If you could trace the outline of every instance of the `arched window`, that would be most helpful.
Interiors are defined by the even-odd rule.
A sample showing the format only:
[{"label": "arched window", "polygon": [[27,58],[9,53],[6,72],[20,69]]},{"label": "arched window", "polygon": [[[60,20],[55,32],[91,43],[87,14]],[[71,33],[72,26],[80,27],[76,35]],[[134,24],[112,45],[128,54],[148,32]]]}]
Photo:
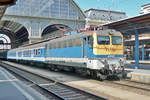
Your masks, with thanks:
[{"label": "arched window", "polygon": [[6,35],[4,34],[0,34],[0,49],[3,50],[7,49],[11,49],[11,42],[10,38]]}]

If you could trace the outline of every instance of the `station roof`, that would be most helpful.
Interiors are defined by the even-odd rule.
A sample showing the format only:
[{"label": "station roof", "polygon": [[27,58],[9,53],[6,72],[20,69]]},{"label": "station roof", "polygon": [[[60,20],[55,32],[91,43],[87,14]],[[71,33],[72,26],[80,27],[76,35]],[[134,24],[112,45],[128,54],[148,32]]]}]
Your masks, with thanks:
[{"label": "station roof", "polygon": [[140,34],[149,33],[150,31],[150,13],[146,13],[148,14],[139,15],[134,17],[128,18],[113,22],[109,23],[103,25],[104,28],[114,29],[118,31],[120,31],[125,35],[132,34],[136,33],[134,31],[134,29],[137,29],[139,33]]},{"label": "station roof", "polygon": [[0,5],[9,5],[16,4],[14,3],[18,0],[0,0]]},{"label": "station roof", "polygon": [[[145,44],[148,45],[150,44],[150,37],[139,37],[139,45]],[[128,46],[134,46],[135,44],[135,39],[128,39],[130,40],[125,40],[125,45]]]},{"label": "station roof", "polygon": [[18,43],[24,40],[25,41],[27,41],[28,35],[27,36],[24,34],[28,34],[25,32],[27,32],[23,26],[21,24],[9,21],[5,21],[1,20],[3,16],[4,15],[7,8],[15,4],[17,0],[0,0],[0,33],[5,34],[11,38],[11,40],[16,41],[14,42],[16,45],[17,41]]},{"label": "station roof", "polygon": [[3,14],[4,14],[7,7],[8,6],[2,5],[0,5],[0,20],[2,18]]},{"label": "station roof", "polygon": [[0,21],[0,33],[7,34],[5,35],[9,36],[14,44],[18,43],[22,43],[26,41],[28,41],[28,32],[26,28],[22,25],[18,23],[9,21]]},{"label": "station roof", "polygon": [[17,0],[0,0],[0,19],[1,19],[5,12],[8,6],[15,4]]},{"label": "station roof", "polygon": [[15,4],[17,0],[0,0],[0,21],[3,16],[5,12],[8,7]]},{"label": "station roof", "polygon": [[[144,33],[148,34],[149,33],[150,35],[150,13],[146,13],[148,14],[144,14],[129,18],[124,19],[114,22],[108,23],[104,25],[103,26],[104,30],[105,28],[108,29],[114,29],[118,31],[122,32],[122,33],[126,38],[126,36],[135,35],[136,39],[135,37],[135,44],[134,42],[135,48],[135,55],[136,53],[135,58],[136,62],[135,63],[135,69],[138,69],[139,67],[139,43],[140,45],[139,41],[139,37],[138,39],[139,35],[137,34],[144,34]],[[128,43],[124,44],[127,45],[127,44]]]}]

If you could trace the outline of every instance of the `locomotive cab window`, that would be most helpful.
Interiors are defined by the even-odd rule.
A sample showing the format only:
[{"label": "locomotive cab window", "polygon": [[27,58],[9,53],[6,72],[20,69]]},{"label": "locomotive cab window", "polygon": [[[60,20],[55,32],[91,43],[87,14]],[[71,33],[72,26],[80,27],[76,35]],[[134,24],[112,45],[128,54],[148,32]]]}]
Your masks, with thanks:
[{"label": "locomotive cab window", "polygon": [[121,45],[122,43],[122,38],[118,36],[112,36],[112,44],[115,45]]},{"label": "locomotive cab window", "polygon": [[110,37],[108,36],[98,36],[97,39],[97,43],[101,45],[106,45],[110,44]]}]

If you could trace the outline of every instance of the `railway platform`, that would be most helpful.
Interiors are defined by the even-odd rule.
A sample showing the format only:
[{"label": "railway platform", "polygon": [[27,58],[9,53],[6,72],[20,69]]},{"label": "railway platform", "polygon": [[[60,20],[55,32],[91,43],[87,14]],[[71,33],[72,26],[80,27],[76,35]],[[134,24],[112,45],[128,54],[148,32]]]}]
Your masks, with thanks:
[{"label": "railway platform", "polygon": [[[139,64],[150,64],[150,61],[146,60],[141,60],[140,59]],[[135,64],[135,60],[127,60],[126,63],[129,64]]]},{"label": "railway platform", "polygon": [[140,69],[136,69],[126,68],[127,72],[128,72],[127,77],[128,77],[132,80],[134,81],[147,83],[150,84],[150,70]]},{"label": "railway platform", "polygon": [[11,74],[3,68],[0,65],[0,100],[47,100],[47,98],[43,96],[36,91],[31,88],[28,86],[24,84]]}]

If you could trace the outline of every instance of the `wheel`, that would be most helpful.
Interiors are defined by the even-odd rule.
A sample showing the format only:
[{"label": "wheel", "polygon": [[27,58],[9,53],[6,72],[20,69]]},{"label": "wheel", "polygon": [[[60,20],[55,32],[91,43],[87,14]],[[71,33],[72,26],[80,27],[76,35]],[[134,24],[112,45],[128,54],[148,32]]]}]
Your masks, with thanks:
[{"label": "wheel", "polygon": [[96,74],[98,75],[96,75],[98,80],[102,81],[107,79],[107,75],[104,75],[97,71]]},{"label": "wheel", "polygon": [[90,76],[95,79],[97,78],[97,74],[96,71],[92,70],[90,70]]}]

